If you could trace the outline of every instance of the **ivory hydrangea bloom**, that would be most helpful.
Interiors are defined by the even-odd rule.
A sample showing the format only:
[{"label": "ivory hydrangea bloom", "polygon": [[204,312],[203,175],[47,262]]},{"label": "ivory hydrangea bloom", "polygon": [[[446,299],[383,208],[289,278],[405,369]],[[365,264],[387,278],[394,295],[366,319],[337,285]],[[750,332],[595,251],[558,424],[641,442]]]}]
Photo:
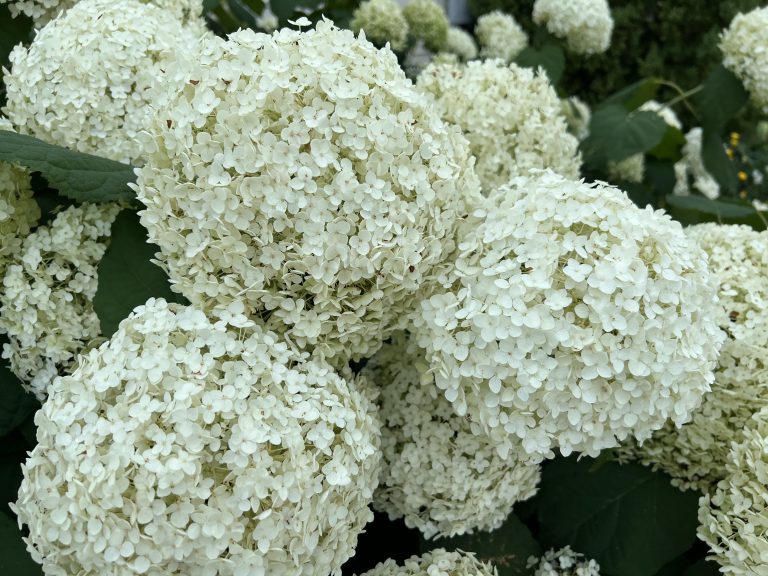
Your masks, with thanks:
[{"label": "ivory hydrangea bloom", "polygon": [[408,4],[403,9],[403,15],[408,24],[409,32],[413,40],[423,42],[426,49],[432,52],[438,52],[444,48],[449,27],[449,21],[442,7],[433,0],[409,0]]},{"label": "ivory hydrangea bloom", "polygon": [[465,62],[476,59],[478,55],[478,48],[472,36],[461,28],[455,27],[449,28],[446,43],[444,50],[445,52],[456,55],[460,61]]},{"label": "ivory hydrangea bloom", "polygon": [[753,101],[764,112],[768,113],[768,45],[768,6],[763,6],[746,13],[738,13],[733,19],[727,29],[723,31],[720,41],[720,48],[723,54],[723,65],[732,72],[743,82]]},{"label": "ivory hydrangea bloom", "polygon": [[692,189],[711,199],[717,199],[720,194],[719,184],[705,167],[702,156],[703,130],[699,127],[694,127],[685,135],[686,141],[682,150],[682,158],[674,166],[676,180],[673,192],[678,195],[689,195]]},{"label": "ivory hydrangea bloom", "polygon": [[480,54],[483,58],[492,59],[502,59],[506,64],[515,59],[528,45],[528,36],[525,32],[511,15],[498,11],[493,11],[478,18],[475,31],[481,50]]},{"label": "ivory hydrangea bloom", "polygon": [[614,23],[607,0],[570,0],[566,2],[559,0],[535,0],[533,8],[533,19],[536,24],[545,26],[552,34],[565,40],[569,49],[578,54],[591,55],[605,52],[610,46]]},{"label": "ivory hydrangea bloom", "polygon": [[529,569],[534,568],[533,576],[600,576],[600,569],[599,565],[595,560],[587,559],[581,554],[575,552],[568,546],[558,550],[550,549],[540,558],[529,558],[528,565]]},{"label": "ivory hydrangea bloom", "polygon": [[361,575],[362,576],[498,576],[496,569],[491,565],[477,560],[474,554],[457,551],[449,552],[444,549],[436,549],[419,556],[408,558],[401,567],[393,560],[387,560]]},{"label": "ivory hydrangea bloom", "polygon": [[366,38],[378,47],[383,47],[388,43],[393,51],[403,51],[407,44],[409,30],[408,23],[403,15],[400,5],[394,0],[366,0],[354,11],[350,25],[350,29],[355,32],[364,31]]},{"label": "ivory hydrangea bloom", "polygon": [[368,399],[321,361],[309,359],[233,310],[227,318],[207,317],[202,311],[151,299],[125,319],[111,339],[84,356],[74,374],[54,380],[48,400],[37,414],[38,443],[23,467],[24,477],[14,509],[21,523],[29,526],[28,550],[49,574],[145,574],[153,576],[239,576],[245,574],[327,575],[339,573],[341,565],[353,554],[359,532],[373,516],[368,507],[377,481],[379,427]]},{"label": "ivory hydrangea bloom", "polygon": [[571,181],[549,171],[515,179],[492,195],[459,245],[454,271],[447,273],[441,290],[422,301],[414,317],[418,344],[425,349],[436,382],[459,415],[465,414],[491,436],[500,451],[520,444],[533,461],[577,451],[592,456],[633,436],[643,441],[669,420],[677,424],[685,423],[710,387],[723,335],[716,322],[718,304],[715,278],[708,270],[706,256],[664,212],[638,208],[621,190],[605,185]]},{"label": "ivory hydrangea bloom", "polygon": [[315,350],[336,364],[371,355],[391,331],[404,324],[415,294],[434,281],[434,270],[453,250],[456,224],[466,212],[467,199],[480,195],[468,144],[457,129],[446,126],[405,76],[391,50],[378,50],[364,39],[322,20],[314,31],[300,32],[286,28],[270,36],[246,30],[231,35],[228,42],[210,41],[192,63],[175,66],[187,79],[163,115],[157,117],[146,140],[147,164],[138,171],[137,196],[146,207],[141,216],[177,291],[208,311],[242,301],[249,316],[260,318],[271,328],[303,348]]}]

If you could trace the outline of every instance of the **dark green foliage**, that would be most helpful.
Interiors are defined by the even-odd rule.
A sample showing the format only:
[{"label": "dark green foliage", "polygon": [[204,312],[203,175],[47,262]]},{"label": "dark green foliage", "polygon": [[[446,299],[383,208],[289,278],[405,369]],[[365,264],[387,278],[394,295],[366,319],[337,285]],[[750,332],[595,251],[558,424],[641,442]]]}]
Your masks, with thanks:
[{"label": "dark green foliage", "polygon": [[661,143],[667,131],[667,125],[656,113],[645,111],[628,112],[622,105],[612,104],[594,111],[590,124],[590,135],[581,143],[585,164],[592,166],[601,166],[610,161],[618,161],[638,153],[646,152]]}]

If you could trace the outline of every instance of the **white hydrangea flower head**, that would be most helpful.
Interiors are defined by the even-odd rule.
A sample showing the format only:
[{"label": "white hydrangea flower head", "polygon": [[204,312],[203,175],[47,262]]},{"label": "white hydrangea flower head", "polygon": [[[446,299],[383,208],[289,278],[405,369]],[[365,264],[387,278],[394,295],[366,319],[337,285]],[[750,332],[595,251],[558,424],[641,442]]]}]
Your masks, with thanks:
[{"label": "white hydrangea flower head", "polygon": [[[33,197],[30,173],[26,168],[9,162],[0,162],[0,277],[1,279],[9,260],[17,255],[21,248],[23,239],[29,234],[30,230],[37,222],[40,216],[40,209]],[[0,116],[0,131],[14,131],[13,125],[5,118]]]},{"label": "white hydrangea flower head", "polygon": [[478,48],[472,35],[460,28],[452,26],[448,31],[446,43],[444,51],[457,56],[460,61],[465,62],[478,58]]},{"label": "white hydrangea flower head", "polygon": [[91,574],[204,575],[285,574],[325,576],[336,572],[353,553],[359,533],[372,516],[369,507],[379,472],[378,421],[367,398],[333,371],[328,364],[299,353],[260,326],[243,320],[241,307],[232,306],[224,318],[212,318],[197,309],[151,299],[125,319],[111,339],[82,357],[74,373],[54,380],[48,401],[35,417],[39,441],[23,468],[24,477],[14,509],[21,523],[29,526],[28,551],[51,574]]},{"label": "white hydrangea flower head", "polygon": [[768,452],[765,447],[768,440],[768,409],[755,414],[746,427],[740,440],[732,445],[727,464],[728,475],[718,485],[714,494],[706,494],[699,500],[699,522],[698,537],[709,545],[712,553],[710,558],[719,564],[721,572],[734,576],[754,576],[763,574],[768,563],[768,501],[765,496],[768,483]]},{"label": "white hydrangea flower head", "polygon": [[413,87],[390,50],[378,50],[364,39],[324,21],[308,32],[283,29],[269,36],[246,30],[231,35],[229,42],[210,42],[190,68],[184,88],[154,124],[147,142],[147,164],[138,171],[137,194],[146,207],[141,218],[168,269],[171,281],[191,302],[210,310],[243,300],[249,316],[262,318],[270,328],[306,349],[312,349],[337,364],[372,355],[390,333],[405,323],[416,293],[435,281],[435,270],[453,250],[456,224],[466,213],[465,203],[480,194],[468,145],[459,130],[445,125],[431,107],[431,101]]},{"label": "white hydrangea flower head", "polygon": [[450,403],[438,392],[422,353],[411,344],[405,335],[399,333],[370,360],[364,371],[370,381],[378,386],[381,392],[380,406],[383,464],[379,487],[374,497],[374,508],[388,514],[391,519],[403,518],[407,526],[419,529],[426,538],[455,536],[476,531],[491,531],[501,526],[516,502],[528,499],[536,493],[540,477],[540,465],[523,463],[515,452],[504,458],[500,457],[490,439],[482,434],[474,434],[468,420],[455,414]]},{"label": "white hydrangea flower head", "polygon": [[536,24],[546,26],[547,30],[554,35],[565,40],[568,48],[574,53],[586,55],[592,55],[605,52],[610,46],[614,23],[607,0],[572,0],[565,2],[561,0],[535,0],[533,7],[533,19]]},{"label": "white hydrangea flower head", "polygon": [[4,345],[3,357],[10,359],[11,369],[22,381],[25,388],[43,400],[51,383],[56,376],[68,371],[74,364],[78,353],[101,334],[100,324],[92,304],[98,285],[97,267],[106,249],[112,224],[120,209],[116,204],[85,204],[71,207],[58,214],[49,225],[42,226],[24,238],[20,249],[8,263],[0,292],[0,333],[8,334],[9,342]]},{"label": "white hydrangea flower head", "polygon": [[432,52],[439,52],[445,47],[450,24],[443,8],[433,0],[410,0],[403,9],[403,15],[407,23],[410,34],[413,39],[422,41],[427,49]]},{"label": "white hydrangea flower head", "polygon": [[478,18],[475,29],[475,34],[481,47],[480,54],[482,58],[500,59],[507,63],[515,59],[528,45],[528,36],[512,15],[498,11],[492,11]]},{"label": "white hydrangea flower head", "polygon": [[619,450],[620,459],[638,459],[644,464],[664,471],[672,477],[672,483],[682,489],[694,488],[708,493],[726,474],[726,464],[731,444],[739,439],[745,426],[753,415],[768,405],[768,288],[764,280],[768,275],[768,231],[758,232],[747,226],[706,223],[686,228],[687,234],[708,254],[710,269],[718,279],[721,306],[716,320],[728,335],[720,356],[711,393],[706,395],[701,406],[694,412],[692,421],[679,428],[668,424],[640,446],[632,442]]},{"label": "white hydrangea flower head", "polygon": [[460,551],[449,551],[439,548],[418,556],[414,556],[406,560],[401,567],[395,561],[391,559],[379,564],[360,576],[498,576],[496,568],[477,559],[474,554]]},{"label": "white hydrangea flower head", "polygon": [[48,142],[128,163],[139,161],[141,145],[136,135],[147,126],[152,115],[169,97],[171,86],[164,80],[167,58],[175,51],[193,51],[200,37],[193,27],[185,27],[167,10],[135,0],[81,0],[73,7],[39,31],[29,48],[19,45],[10,54],[11,70],[4,77],[7,89],[7,104],[4,110],[9,119],[19,130]]},{"label": "white hydrangea flower head", "polygon": [[660,116],[668,126],[682,130],[682,124],[672,108],[655,100],[650,100],[643,103],[638,109],[640,111],[648,111],[653,112]]},{"label": "white hydrangea flower head", "polygon": [[712,384],[715,365],[724,336],[716,322],[718,307],[716,279],[708,270],[706,254],[684,235],[681,225],[662,212],[639,208],[620,190],[605,184],[570,181],[548,170],[528,177],[518,177],[489,197],[487,209],[477,210],[478,224],[471,227],[459,246],[454,272],[446,275],[442,290],[423,300],[414,318],[418,343],[425,350],[437,383],[458,414],[472,418],[504,451],[520,442],[533,461],[577,451],[592,456],[633,436],[643,441],[669,419],[678,424],[686,422]]},{"label": "white hydrangea flower head", "polygon": [[569,133],[559,100],[545,73],[496,60],[471,61],[465,65],[442,64],[429,66],[419,77],[418,87],[435,97],[438,111],[446,121],[459,127],[470,142],[470,148],[476,159],[476,171],[486,192],[504,184],[513,176],[524,175],[532,168],[550,168],[572,178],[578,178],[581,162],[577,139]]},{"label": "white hydrangea flower head", "polygon": [[354,11],[350,25],[350,29],[356,33],[363,30],[367,39],[378,47],[384,47],[388,42],[392,50],[399,52],[406,48],[409,31],[409,27],[399,4],[394,0],[366,0]]},{"label": "white hydrangea flower head", "polygon": [[540,558],[532,557],[528,559],[528,569],[535,568],[534,576],[600,576],[600,569],[599,565],[595,560],[587,559],[581,554],[574,552],[568,545],[563,548],[558,550],[553,549],[548,551]]},{"label": "white hydrangea flower head", "polygon": [[723,65],[732,72],[742,81],[755,105],[768,114],[768,49],[768,6],[763,6],[746,13],[738,13],[721,35],[719,46],[723,54]]},{"label": "white hydrangea flower head", "polygon": [[691,192],[691,188],[710,199],[715,199],[719,197],[720,193],[719,185],[713,176],[709,173],[704,164],[702,154],[703,129],[699,127],[694,127],[685,135],[686,141],[682,150],[682,158],[674,166],[676,180],[673,192],[677,195],[688,196]]},{"label": "white hydrangea flower head", "polygon": [[591,111],[588,105],[577,96],[571,96],[561,100],[562,111],[566,119],[568,126],[570,132],[580,141],[584,140],[589,134],[589,127],[591,119]]}]

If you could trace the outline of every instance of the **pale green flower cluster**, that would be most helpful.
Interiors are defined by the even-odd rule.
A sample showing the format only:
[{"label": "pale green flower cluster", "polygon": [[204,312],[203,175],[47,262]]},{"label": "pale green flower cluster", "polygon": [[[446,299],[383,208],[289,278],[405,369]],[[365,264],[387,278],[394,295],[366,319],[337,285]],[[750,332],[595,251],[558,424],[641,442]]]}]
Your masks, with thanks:
[{"label": "pale green flower cluster", "polygon": [[740,13],[735,16],[727,29],[723,31],[720,41],[720,48],[724,56],[723,65],[735,74],[744,84],[756,106],[768,114],[768,38],[765,33],[768,28],[768,6],[763,6],[746,13]]},{"label": "pale green flower cluster", "polygon": [[447,38],[444,51],[457,57],[460,62],[465,62],[478,58],[478,48],[472,35],[460,28],[456,27],[451,27],[448,31]]},{"label": "pale green flower cluster", "polygon": [[529,558],[528,563],[528,569],[535,568],[532,576],[600,576],[600,569],[599,565],[595,560],[585,559],[583,555],[575,552],[568,546],[558,550],[549,550],[540,558]]},{"label": "pale green flower cluster", "polygon": [[441,51],[446,44],[449,25],[449,21],[442,7],[433,0],[411,0],[403,9],[403,15],[408,24],[409,31],[412,38],[417,41],[421,41],[428,50],[435,53]]},{"label": "pale green flower cluster", "polygon": [[528,36],[511,15],[498,11],[493,11],[482,16],[478,19],[475,29],[475,33],[481,48],[480,54],[483,58],[500,59],[507,63],[511,62],[528,44]]},{"label": "pale green flower cluster", "polygon": [[498,576],[497,570],[491,565],[481,562],[472,554],[459,551],[449,552],[444,549],[436,549],[419,556],[408,558],[401,567],[393,560],[387,560],[360,576]]},{"label": "pale green flower cluster", "polygon": [[408,39],[409,27],[399,4],[394,0],[365,0],[354,12],[350,25],[350,29],[355,32],[364,31],[366,38],[376,46],[383,47],[388,43],[393,51],[399,52],[405,49]]},{"label": "pale green flower cluster", "polygon": [[569,49],[575,53],[587,55],[603,53],[609,48],[614,24],[607,0],[535,0],[533,8],[533,18],[535,23],[544,26],[554,35],[564,39]]}]

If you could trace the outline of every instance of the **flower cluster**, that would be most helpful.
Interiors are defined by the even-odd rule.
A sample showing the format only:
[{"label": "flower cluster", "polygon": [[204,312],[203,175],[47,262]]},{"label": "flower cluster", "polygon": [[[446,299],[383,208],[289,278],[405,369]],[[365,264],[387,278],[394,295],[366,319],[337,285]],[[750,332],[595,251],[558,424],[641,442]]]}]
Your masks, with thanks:
[{"label": "flower cluster", "polygon": [[567,123],[562,113],[560,101],[544,73],[495,60],[469,62],[466,66],[447,64],[431,65],[419,76],[418,87],[434,96],[440,113],[446,121],[459,127],[469,141],[471,150],[477,160],[476,171],[486,192],[506,183],[512,176],[526,175],[531,168],[550,168],[568,177],[578,177],[581,163],[577,140],[568,131]]},{"label": "flower cluster", "polygon": [[481,54],[482,58],[500,59],[507,63],[511,62],[528,44],[528,36],[512,16],[499,11],[492,11],[480,17],[474,30],[481,48]]},{"label": "flower cluster", "polygon": [[489,437],[473,433],[470,422],[454,413],[451,404],[439,394],[423,357],[403,335],[397,335],[391,344],[386,344],[368,364],[365,370],[370,380],[381,388],[380,415],[382,426],[382,450],[383,466],[379,488],[375,494],[374,507],[389,514],[391,519],[403,517],[407,526],[418,528],[426,538],[460,535],[478,530],[490,531],[499,527],[511,511],[514,504],[535,495],[540,477],[539,465],[522,463],[515,452],[501,459]]},{"label": "flower cluster", "polygon": [[472,36],[461,28],[455,27],[451,27],[448,31],[447,38],[444,51],[457,56],[459,61],[465,62],[476,59],[478,55],[478,48]]},{"label": "flower cluster", "polygon": [[322,20],[315,29],[304,33],[285,28],[270,37],[247,30],[231,35],[229,41],[210,41],[188,71],[184,88],[155,121],[145,144],[147,163],[138,173],[138,198],[147,206],[140,216],[152,242],[159,245],[173,285],[194,304],[209,310],[244,302],[248,316],[261,318],[274,330],[304,348],[312,348],[337,364],[374,353],[388,334],[404,324],[415,294],[434,281],[434,269],[453,251],[456,222],[466,213],[465,203],[480,194],[467,142],[456,128],[447,127],[402,72],[392,51],[378,50],[364,39]]},{"label": "flower cluster", "polygon": [[21,248],[8,263],[0,293],[0,332],[8,335],[9,343],[4,346],[3,357],[10,359],[12,371],[23,381],[25,388],[42,400],[54,378],[72,367],[78,353],[100,334],[100,324],[92,305],[98,283],[97,267],[106,249],[113,221],[120,209],[116,204],[96,205],[72,206],[57,215],[50,225],[42,226],[24,238]]},{"label": "flower cluster", "polygon": [[248,322],[212,318],[195,309],[151,299],[125,320],[110,341],[84,355],[73,374],[54,380],[49,399],[35,417],[39,441],[23,469],[24,477],[14,509],[22,523],[29,527],[28,550],[51,574],[183,574],[191,576],[286,573],[323,576],[336,571],[353,553],[358,534],[372,517],[368,507],[379,474],[378,423],[367,398],[335,373],[329,365],[294,351],[274,334]]},{"label": "flower cluster", "polygon": [[541,559],[533,557],[528,560],[528,569],[535,568],[534,576],[600,576],[600,568],[598,563],[594,560],[586,560],[583,555],[573,551],[567,546],[559,550],[548,550]]},{"label": "flower cluster", "polygon": [[718,304],[715,277],[708,271],[706,254],[684,235],[681,225],[660,211],[637,208],[621,190],[605,185],[570,181],[550,171],[514,179],[488,199],[488,208],[474,213],[479,220],[460,243],[455,267],[444,280],[444,289],[423,300],[414,318],[418,344],[425,349],[438,385],[459,415],[467,414],[504,450],[520,443],[533,460],[578,451],[593,455],[634,435],[643,441],[670,419],[678,425],[686,421],[712,383],[717,356],[724,337],[716,322]]},{"label": "flower cluster", "polygon": [[498,576],[495,567],[480,561],[472,554],[458,551],[451,552],[439,548],[419,556],[414,556],[404,562],[404,566],[398,566],[394,560],[387,560],[360,576]]},{"label": "flower cluster", "polygon": [[433,52],[438,52],[444,48],[449,27],[449,21],[442,7],[433,0],[411,0],[403,9],[403,15],[408,25],[409,32],[412,39],[422,42],[427,49]]},{"label": "flower cluster", "polygon": [[573,53],[588,55],[603,53],[609,48],[614,24],[607,0],[571,0],[567,2],[560,0],[535,0],[533,8],[533,19],[536,24],[543,25],[555,36],[565,39],[568,47]]},{"label": "flower cluster", "polygon": [[[37,203],[33,198],[31,187],[31,178],[28,170],[20,166],[6,162],[0,162],[0,279],[10,259],[16,256],[21,249],[23,238],[27,236],[40,217],[40,210]],[[0,117],[0,131],[13,131],[13,127],[7,119]]]},{"label": "flower cluster", "polygon": [[350,29],[355,32],[363,30],[367,39],[378,47],[384,47],[388,42],[392,50],[399,52],[404,50],[407,44],[409,28],[399,4],[394,0],[366,0],[355,10],[350,25]]},{"label": "flower cluster", "polygon": [[763,6],[746,13],[740,13],[735,16],[728,27],[721,35],[720,48],[723,54],[723,65],[737,76],[744,84],[754,103],[764,111],[768,113],[768,52],[766,48],[766,30],[768,26],[768,6]]},{"label": "flower cluster", "polygon": [[768,275],[768,232],[757,232],[747,226],[703,224],[687,228],[687,234],[708,254],[710,269],[718,279],[721,308],[716,319],[729,336],[722,349],[711,393],[706,395],[700,408],[695,411],[691,422],[679,429],[669,424],[640,446],[628,444],[619,453],[621,459],[639,459],[642,463],[664,471],[673,478],[673,484],[682,488],[692,488],[707,492],[726,476],[726,464],[731,443],[738,440],[750,418],[768,404],[768,287],[764,280]]},{"label": "flower cluster", "polygon": [[715,179],[708,171],[704,165],[702,157],[702,148],[703,132],[701,127],[695,127],[686,134],[686,142],[683,147],[681,160],[675,163],[674,168],[676,180],[673,192],[678,195],[690,195],[691,187],[708,198],[715,199],[719,197],[720,191],[719,185]]},{"label": "flower cluster", "polygon": [[153,112],[162,105],[170,88],[164,80],[164,61],[172,52],[193,50],[199,35],[193,27],[187,28],[165,9],[136,0],[82,0],[39,31],[29,48],[19,45],[10,54],[12,69],[4,77],[7,89],[7,104],[4,110],[9,119],[18,129],[48,142],[126,162],[136,162],[141,155],[137,134],[146,127]]},{"label": "flower cluster", "polygon": [[726,468],[728,474],[718,485],[714,494],[703,496],[699,503],[699,537],[708,544],[721,572],[735,576],[751,576],[763,574],[768,561],[768,502],[766,498],[766,486],[768,482],[768,452],[765,447],[768,436],[768,410],[762,410],[749,422],[740,440],[732,445]]},{"label": "flower cluster", "polygon": [[577,96],[571,96],[566,99],[561,100],[562,111],[566,119],[568,126],[570,132],[580,141],[584,140],[589,134],[589,126],[591,118],[591,111],[588,105]]}]

